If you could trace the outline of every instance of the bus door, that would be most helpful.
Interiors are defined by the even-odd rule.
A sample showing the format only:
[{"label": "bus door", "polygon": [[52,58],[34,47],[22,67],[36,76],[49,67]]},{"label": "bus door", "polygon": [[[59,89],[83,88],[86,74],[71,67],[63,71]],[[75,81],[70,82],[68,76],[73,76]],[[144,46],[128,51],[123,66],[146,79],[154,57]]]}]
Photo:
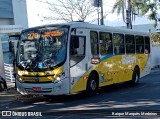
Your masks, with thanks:
[{"label": "bus door", "polygon": [[85,52],[86,42],[86,36],[80,36],[72,35],[70,41],[70,72],[71,84],[70,89],[71,87],[71,93],[83,90],[85,89],[83,77],[82,79],[83,74],[86,72],[86,62],[88,61],[86,55],[85,56],[86,50]]}]

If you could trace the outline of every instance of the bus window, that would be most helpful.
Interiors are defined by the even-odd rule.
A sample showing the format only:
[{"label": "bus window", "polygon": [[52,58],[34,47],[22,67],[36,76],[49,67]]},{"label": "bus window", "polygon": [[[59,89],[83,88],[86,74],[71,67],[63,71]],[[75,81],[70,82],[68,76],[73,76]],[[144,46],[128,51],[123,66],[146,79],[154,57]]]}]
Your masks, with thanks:
[{"label": "bus window", "polygon": [[91,53],[94,55],[98,55],[99,53],[98,40],[98,33],[95,31],[91,31],[90,34],[91,50]]},{"label": "bus window", "polygon": [[135,36],[136,44],[136,53],[144,53],[144,40],[143,36]]},{"label": "bus window", "polygon": [[124,35],[122,34],[114,33],[113,35],[114,49],[114,53],[117,54],[123,54],[125,52],[124,47]]},{"label": "bus window", "polygon": [[145,49],[149,54],[150,52],[150,38],[149,37],[145,37]]},{"label": "bus window", "polygon": [[104,32],[100,32],[100,53],[101,55],[112,54],[113,52],[112,38],[112,34],[110,33]]},{"label": "bus window", "polygon": [[81,36],[75,36],[73,37],[72,35],[70,45],[70,66],[73,66],[80,62],[84,57],[85,59],[85,37]]},{"label": "bus window", "polygon": [[77,53],[77,48],[79,48],[79,37],[77,36],[71,36],[71,40],[70,49],[70,54],[72,55],[76,55]]},{"label": "bus window", "polygon": [[126,49],[126,53],[135,53],[135,43],[134,36],[132,35],[125,35],[125,43]]}]

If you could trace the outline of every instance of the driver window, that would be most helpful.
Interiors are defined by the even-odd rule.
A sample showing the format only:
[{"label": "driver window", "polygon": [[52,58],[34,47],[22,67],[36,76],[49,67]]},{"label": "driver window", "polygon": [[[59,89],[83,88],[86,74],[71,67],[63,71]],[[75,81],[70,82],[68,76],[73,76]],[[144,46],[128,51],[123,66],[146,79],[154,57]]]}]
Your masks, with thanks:
[{"label": "driver window", "polygon": [[73,66],[80,62],[85,56],[85,37],[81,36],[73,36],[71,37],[70,48],[70,65]]},{"label": "driver window", "polygon": [[36,50],[35,42],[31,41],[27,41],[24,46],[24,49],[23,49],[25,53],[24,56],[24,57],[26,60],[31,58],[35,58],[36,56],[37,48]]}]

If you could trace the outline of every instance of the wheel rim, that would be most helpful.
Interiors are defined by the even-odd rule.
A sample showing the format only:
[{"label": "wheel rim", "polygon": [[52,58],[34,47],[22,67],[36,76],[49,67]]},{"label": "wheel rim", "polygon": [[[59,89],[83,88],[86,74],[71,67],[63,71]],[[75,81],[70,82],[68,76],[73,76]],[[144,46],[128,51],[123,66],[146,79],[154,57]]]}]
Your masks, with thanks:
[{"label": "wheel rim", "polygon": [[96,90],[96,84],[95,80],[91,80],[90,86],[92,90]]},{"label": "wheel rim", "polygon": [[138,82],[139,77],[136,73],[135,82]]}]

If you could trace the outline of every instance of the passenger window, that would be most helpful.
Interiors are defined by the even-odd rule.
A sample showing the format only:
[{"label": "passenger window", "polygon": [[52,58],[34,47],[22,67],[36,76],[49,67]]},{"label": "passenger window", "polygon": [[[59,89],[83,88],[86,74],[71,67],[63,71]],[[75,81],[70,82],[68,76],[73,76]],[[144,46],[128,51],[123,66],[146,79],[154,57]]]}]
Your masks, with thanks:
[{"label": "passenger window", "polygon": [[112,38],[112,34],[110,33],[104,32],[100,32],[100,53],[101,55],[112,54],[113,52]]},{"label": "passenger window", "polygon": [[124,35],[122,34],[114,33],[113,36],[114,49],[114,53],[117,54],[121,54],[125,53],[124,44]]},{"label": "passenger window", "polygon": [[94,55],[98,55],[99,53],[98,40],[98,33],[95,31],[91,31],[90,34],[91,50],[91,53]]},{"label": "passenger window", "polygon": [[150,38],[149,37],[145,37],[145,53],[150,53]]},{"label": "passenger window", "polygon": [[126,53],[135,53],[135,43],[134,36],[132,35],[125,35],[125,43],[126,49]]},{"label": "passenger window", "polygon": [[144,40],[143,36],[135,36],[136,46],[136,53],[144,53]]},{"label": "passenger window", "polygon": [[83,59],[85,58],[85,40],[86,42],[85,37],[81,36],[73,36],[71,37],[70,48],[70,66],[73,66],[78,63]]}]

